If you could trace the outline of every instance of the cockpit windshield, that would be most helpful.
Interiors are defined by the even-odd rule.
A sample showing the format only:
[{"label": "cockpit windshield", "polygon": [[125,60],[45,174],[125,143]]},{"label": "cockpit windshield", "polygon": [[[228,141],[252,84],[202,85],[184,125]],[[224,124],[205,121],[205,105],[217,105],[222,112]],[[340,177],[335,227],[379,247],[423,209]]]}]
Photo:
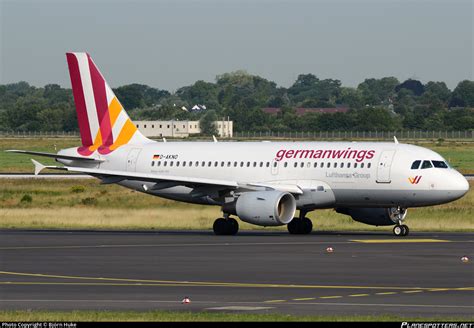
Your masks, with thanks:
[{"label": "cockpit windshield", "polygon": [[442,161],[437,161],[433,160],[432,162],[434,167],[437,168],[448,168],[448,166],[446,162]]},{"label": "cockpit windshield", "polygon": [[413,170],[422,169],[437,168],[441,168],[446,169],[450,167],[448,163],[445,161],[435,160],[429,161],[431,160],[422,160],[424,161],[418,160],[416,160],[412,163],[411,168]]},{"label": "cockpit windshield", "polygon": [[425,160],[424,160],[422,164],[421,169],[426,169],[431,168],[433,167],[431,163],[431,161]]},{"label": "cockpit windshield", "polygon": [[421,161],[422,160],[417,160],[413,162],[411,168],[412,169],[418,169],[420,165]]}]

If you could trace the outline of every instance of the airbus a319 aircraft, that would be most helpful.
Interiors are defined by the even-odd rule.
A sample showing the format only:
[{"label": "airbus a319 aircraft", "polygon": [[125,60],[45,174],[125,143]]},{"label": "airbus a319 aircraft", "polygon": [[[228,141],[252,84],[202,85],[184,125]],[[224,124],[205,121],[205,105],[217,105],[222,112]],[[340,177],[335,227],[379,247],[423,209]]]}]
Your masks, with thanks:
[{"label": "airbus a319 aircraft", "polygon": [[393,233],[398,236],[408,236],[409,229],[404,223],[408,208],[435,205],[451,202],[465,195],[470,187],[467,180],[447,163],[442,156],[426,148],[400,143],[395,139],[393,143],[350,142],[157,142],[144,137],[131,120],[89,55],[85,53],[66,53],[82,143],[80,147],[64,149],[55,154],[20,150],[9,151],[51,157],[65,166],[45,166],[34,160],[36,175],[44,168],[86,173],[99,179],[105,184],[118,184],[147,194],[189,203],[221,206],[223,217],[215,220],[213,228],[216,235],[235,235],[238,231],[238,222],[230,215],[236,215],[243,221],[260,226],[273,226],[286,225],[290,234],[309,234],[312,230],[312,222],[305,216],[309,211],[331,208],[357,221],[376,226],[394,225]]}]

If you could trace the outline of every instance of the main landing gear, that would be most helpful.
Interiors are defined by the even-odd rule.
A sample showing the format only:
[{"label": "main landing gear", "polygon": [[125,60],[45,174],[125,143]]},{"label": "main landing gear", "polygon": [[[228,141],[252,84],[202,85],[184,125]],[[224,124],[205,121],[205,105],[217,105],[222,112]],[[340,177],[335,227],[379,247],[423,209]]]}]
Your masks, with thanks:
[{"label": "main landing gear", "polygon": [[395,236],[407,236],[409,233],[409,229],[407,225],[402,224],[398,223],[393,229],[393,232]]},{"label": "main landing gear", "polygon": [[229,217],[229,215],[224,213],[224,218],[220,218],[216,219],[213,225],[213,229],[215,234],[218,235],[234,235],[238,233],[239,227],[238,221],[234,219]]},{"label": "main landing gear", "polygon": [[299,217],[297,217],[293,218],[291,222],[287,225],[287,228],[290,234],[310,234],[313,228],[312,221],[306,217],[304,216],[308,213],[307,212],[300,210],[300,214]]}]

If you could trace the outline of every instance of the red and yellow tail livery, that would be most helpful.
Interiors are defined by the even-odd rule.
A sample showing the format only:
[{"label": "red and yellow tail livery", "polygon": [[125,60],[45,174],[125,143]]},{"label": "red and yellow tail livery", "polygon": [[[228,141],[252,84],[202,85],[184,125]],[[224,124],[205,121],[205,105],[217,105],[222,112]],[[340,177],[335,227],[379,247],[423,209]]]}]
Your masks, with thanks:
[{"label": "red and yellow tail livery", "polygon": [[130,143],[143,143],[148,140],[140,133],[127,114],[119,101],[91,58],[88,53],[66,53],[67,59],[76,109],[81,137],[82,143],[82,147],[78,147],[78,153],[84,156],[88,156],[97,151],[103,155],[108,154],[122,145]]}]

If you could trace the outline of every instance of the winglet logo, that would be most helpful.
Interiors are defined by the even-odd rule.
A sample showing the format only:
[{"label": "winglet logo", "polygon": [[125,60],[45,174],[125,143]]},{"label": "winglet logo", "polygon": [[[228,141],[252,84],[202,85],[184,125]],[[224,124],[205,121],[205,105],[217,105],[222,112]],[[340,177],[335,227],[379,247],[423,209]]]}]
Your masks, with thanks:
[{"label": "winglet logo", "polygon": [[415,176],[414,178],[410,177],[408,179],[411,184],[418,184],[420,181],[422,177],[423,176]]}]

